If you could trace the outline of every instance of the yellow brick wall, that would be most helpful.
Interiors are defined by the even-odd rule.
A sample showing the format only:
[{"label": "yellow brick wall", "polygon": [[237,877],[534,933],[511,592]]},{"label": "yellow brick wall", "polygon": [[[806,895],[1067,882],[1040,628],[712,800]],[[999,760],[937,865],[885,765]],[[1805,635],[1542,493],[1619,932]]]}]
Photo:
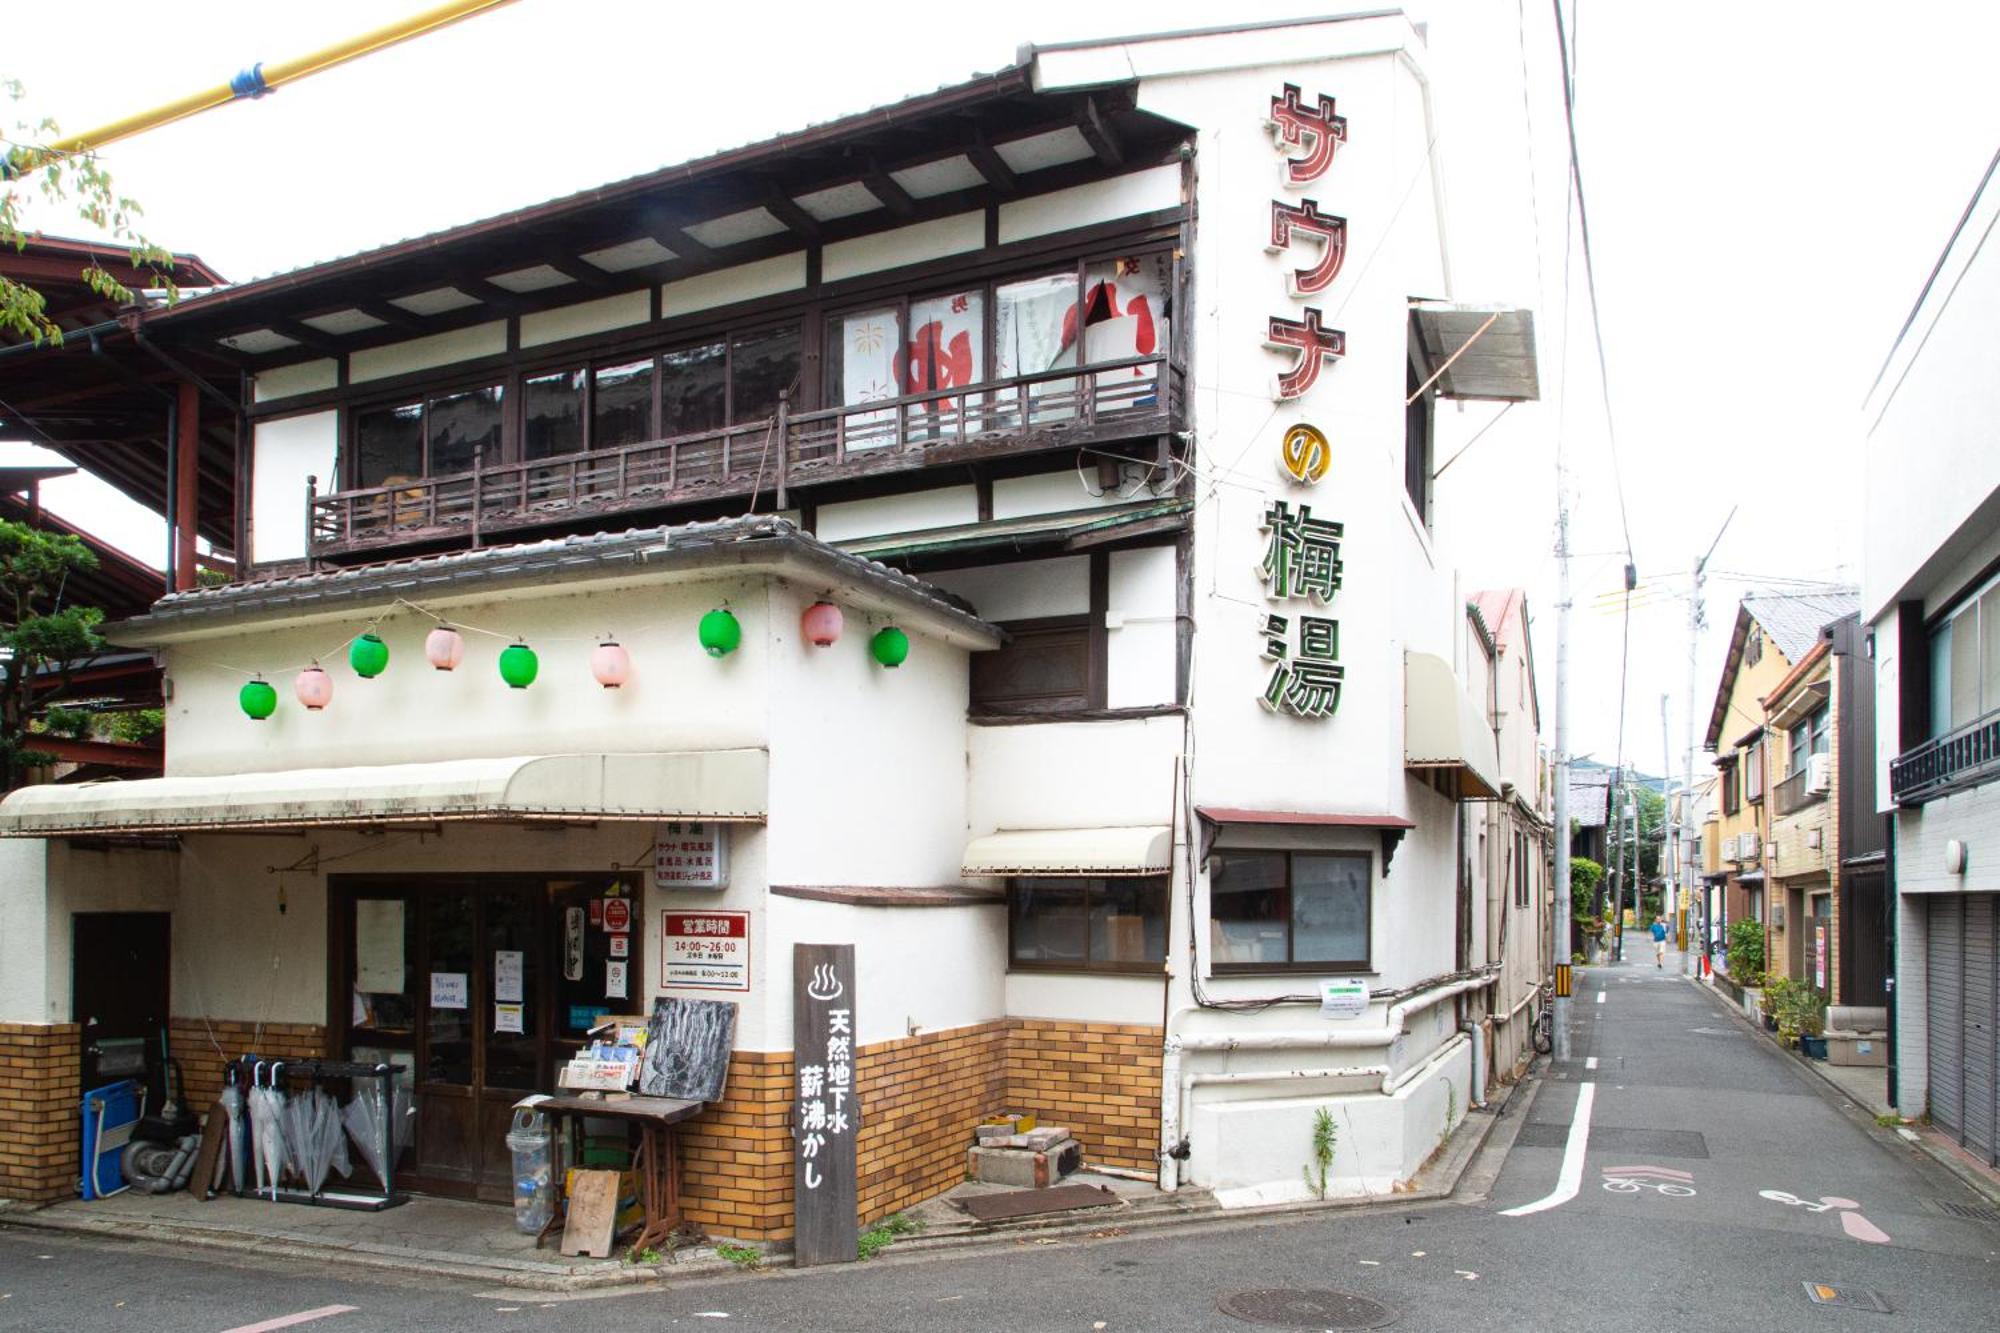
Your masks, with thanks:
[{"label": "yellow brick wall", "polygon": [[170,1042],[174,1059],[179,1063],[184,1081],[184,1105],[204,1116],[220,1092],[224,1065],[249,1053],[272,1059],[305,1059],[323,1057],[327,1051],[324,1026],[307,1024],[262,1024],[242,1020],[175,1017],[170,1022]]},{"label": "yellow brick wall", "polygon": [[1148,1025],[1119,1025],[1017,1018],[1009,1043],[1008,1092],[1010,1110],[1032,1112],[1047,1123],[1070,1127],[1083,1148],[1086,1162],[1148,1171],[1157,1166],[1161,1085],[1162,1029]]},{"label": "yellow brick wall", "polygon": [[0,1024],[0,1197],[38,1204],[76,1197],[79,1182],[80,1084],[80,1029],[77,1025]]}]

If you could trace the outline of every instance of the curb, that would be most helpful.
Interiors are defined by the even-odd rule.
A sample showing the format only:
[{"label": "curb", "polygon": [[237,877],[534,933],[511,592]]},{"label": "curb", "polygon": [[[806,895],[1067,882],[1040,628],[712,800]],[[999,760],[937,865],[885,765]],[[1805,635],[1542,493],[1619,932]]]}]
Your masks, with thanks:
[{"label": "curb", "polygon": [[[238,1228],[75,1217],[0,1205],[0,1225],[113,1240],[158,1243],[407,1274],[414,1266],[436,1276],[528,1291],[574,1293],[648,1284],[677,1285],[676,1279],[731,1278],[742,1272],[726,1260],[705,1256],[657,1266],[580,1267],[509,1259],[478,1259],[459,1254],[362,1243],[331,1244],[292,1234],[247,1232]],[[1319,1212],[1437,1202],[1451,1197],[1509,1107],[1540,1085],[1538,1077],[1527,1077],[1494,1092],[1484,1110],[1468,1110],[1457,1129],[1416,1174],[1416,1187],[1391,1194],[1301,1201],[1225,1210],[1211,1201],[1176,1204],[1170,1195],[1143,1205],[1093,1211],[1088,1217],[1025,1219],[930,1237],[919,1235],[900,1240],[883,1253],[907,1260],[1011,1247],[1030,1239],[1040,1244],[1110,1231],[1119,1235],[1177,1227],[1224,1226],[1306,1217]],[[756,1271],[765,1276],[799,1272],[780,1262]]]}]

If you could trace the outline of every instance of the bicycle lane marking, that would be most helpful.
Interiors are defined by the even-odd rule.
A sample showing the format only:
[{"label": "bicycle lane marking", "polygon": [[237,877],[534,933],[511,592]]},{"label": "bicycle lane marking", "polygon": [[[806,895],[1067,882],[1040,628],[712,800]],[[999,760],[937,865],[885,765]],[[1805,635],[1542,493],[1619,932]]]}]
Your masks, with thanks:
[{"label": "bicycle lane marking", "polygon": [[1588,1144],[1591,1111],[1594,1104],[1595,1084],[1592,1080],[1580,1083],[1576,1106],[1565,1147],[1563,1159],[1555,1189],[1543,1199],[1503,1211],[1498,1215],[1511,1217],[1526,1216],[1555,1208],[1574,1199],[1579,1194]]}]

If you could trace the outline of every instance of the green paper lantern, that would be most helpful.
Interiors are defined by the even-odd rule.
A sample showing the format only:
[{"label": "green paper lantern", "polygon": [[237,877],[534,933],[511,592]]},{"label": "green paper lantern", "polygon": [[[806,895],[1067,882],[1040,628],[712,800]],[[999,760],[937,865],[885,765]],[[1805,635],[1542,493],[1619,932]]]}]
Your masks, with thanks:
[{"label": "green paper lantern", "polygon": [[361,635],[350,644],[349,655],[350,664],[358,676],[367,679],[377,677],[385,670],[389,660],[389,651],[385,642],[372,631]]},{"label": "green paper lantern", "polygon": [[498,664],[501,677],[511,688],[524,689],[533,683],[538,674],[539,666],[538,657],[531,648],[524,643],[516,643],[505,648],[500,655]]},{"label": "green paper lantern", "polygon": [[271,684],[259,678],[245,682],[239,693],[239,702],[245,714],[253,721],[265,720],[272,716],[277,706],[277,692]]},{"label": "green paper lantern", "polygon": [[899,667],[908,657],[910,650],[910,640],[905,632],[893,625],[879,631],[871,638],[870,647],[874,659],[883,667],[891,669]]},{"label": "green paper lantern", "polygon": [[734,614],[726,609],[714,609],[704,615],[699,623],[698,636],[702,647],[711,657],[720,658],[735,650],[740,644],[742,636],[741,626]]}]

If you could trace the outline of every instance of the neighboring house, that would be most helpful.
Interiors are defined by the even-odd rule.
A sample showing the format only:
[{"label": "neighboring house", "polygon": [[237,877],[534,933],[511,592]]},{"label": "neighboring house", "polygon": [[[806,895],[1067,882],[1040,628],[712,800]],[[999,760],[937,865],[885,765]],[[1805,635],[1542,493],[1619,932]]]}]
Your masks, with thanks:
[{"label": "neighboring house", "polygon": [[1519,1067],[1532,1058],[1532,1016],[1525,1002],[1548,974],[1549,911],[1565,922],[1570,908],[1565,895],[1550,895],[1553,846],[1550,803],[1540,738],[1540,719],[1526,592],[1516,588],[1474,593],[1468,604],[1468,623],[1490,648],[1492,664],[1490,706],[1498,752],[1501,800],[1484,806],[1484,826],[1479,833],[1485,890],[1487,952],[1483,962],[1502,966],[1501,982],[1494,999],[1494,1068]]},{"label": "neighboring house", "polygon": [[1612,789],[1612,770],[1605,768],[1590,768],[1572,764],[1569,770],[1570,855],[1591,860],[1602,866],[1609,866],[1609,817]]},{"label": "neighboring house", "polygon": [[[794,1227],[794,945],[853,943],[861,1213],[870,1220],[953,1186],[978,1117],[1012,1107],[1073,1129],[1090,1161],[1246,1202],[1299,1198],[1317,1110],[1338,1115],[1334,1190],[1383,1194],[1406,1183],[1511,1058],[1528,932],[1496,843],[1533,826],[1507,789],[1535,790],[1519,693],[1526,626],[1473,632],[1432,498],[1436,398],[1533,399],[1535,338],[1528,311],[1414,301],[1410,292],[1449,292],[1421,32],[1399,13],[1036,49],[1000,73],[693,163],[134,316],[151,347],[228,358],[244,372],[234,487],[216,498],[238,536],[239,581],[173,595],[112,633],[163,657],[170,687],[165,778],[9,797],[0,929],[34,939],[0,976],[0,1021],[27,1024],[36,1067],[88,1066],[75,1026],[104,969],[72,943],[74,922],[111,906],[173,923],[140,984],[171,994],[172,1034],[199,1105],[215,1090],[216,1050],[386,1059],[410,1069],[418,1111],[406,1182],[433,1194],[508,1199],[510,1106],[551,1081],[598,1015],[710,994],[738,1004],[726,1100],[687,1125],[686,1213],[713,1234],[779,1241]],[[0,1176],[0,1187],[43,1198],[68,1188],[61,1167]],[[1469,849],[1486,833],[1485,875],[1508,909],[1480,911]],[[1348,221],[1368,237],[1369,263],[1342,265]],[[73,1127],[75,1105],[0,1108]]]},{"label": "neighboring house", "polygon": [[1674,867],[1673,882],[1679,893],[1670,913],[1677,929],[1685,930],[1691,948],[1703,950],[1700,905],[1705,898],[1704,879],[1709,872],[1705,830],[1712,817],[1717,778],[1712,773],[1696,780],[1691,789],[1675,786],[1668,797],[1665,818],[1666,846],[1661,865]]},{"label": "neighboring house", "polygon": [[2000,881],[2000,437],[2000,381],[1991,372],[1993,349],[2000,344],[2000,253],[1991,241],[2000,212],[2000,155],[1996,158],[1942,253],[1871,391],[1866,405],[1864,595],[1862,613],[1876,664],[1877,799],[1892,815],[1893,889],[1896,896],[1891,1100],[1907,1117],[1924,1115],[1985,1163],[2000,1161]]},{"label": "neighboring house", "polygon": [[[1806,982],[1838,1006],[1882,1007],[1885,1003],[1887,921],[1883,863],[1887,825],[1876,808],[1874,792],[1874,671],[1864,652],[1858,615],[1846,615],[1822,627],[1817,641],[1765,699],[1770,815],[1768,868],[1772,887],[1768,971]],[[1869,1058],[1882,1054],[1877,1042]]]},{"label": "neighboring house", "polygon": [[[1784,901],[1771,896],[1770,805],[1772,738],[1767,732],[1765,701],[1819,642],[1821,626],[1854,612],[1857,601],[1851,593],[1757,593],[1741,599],[1703,746],[1715,754],[1718,817],[1714,826],[1714,853],[1704,864],[1710,884],[1704,915],[1726,946],[1728,925],[1752,920],[1764,924],[1767,969],[1782,971],[1769,932],[1794,930]],[[1783,934],[1777,943],[1782,949],[1793,936]]]}]

